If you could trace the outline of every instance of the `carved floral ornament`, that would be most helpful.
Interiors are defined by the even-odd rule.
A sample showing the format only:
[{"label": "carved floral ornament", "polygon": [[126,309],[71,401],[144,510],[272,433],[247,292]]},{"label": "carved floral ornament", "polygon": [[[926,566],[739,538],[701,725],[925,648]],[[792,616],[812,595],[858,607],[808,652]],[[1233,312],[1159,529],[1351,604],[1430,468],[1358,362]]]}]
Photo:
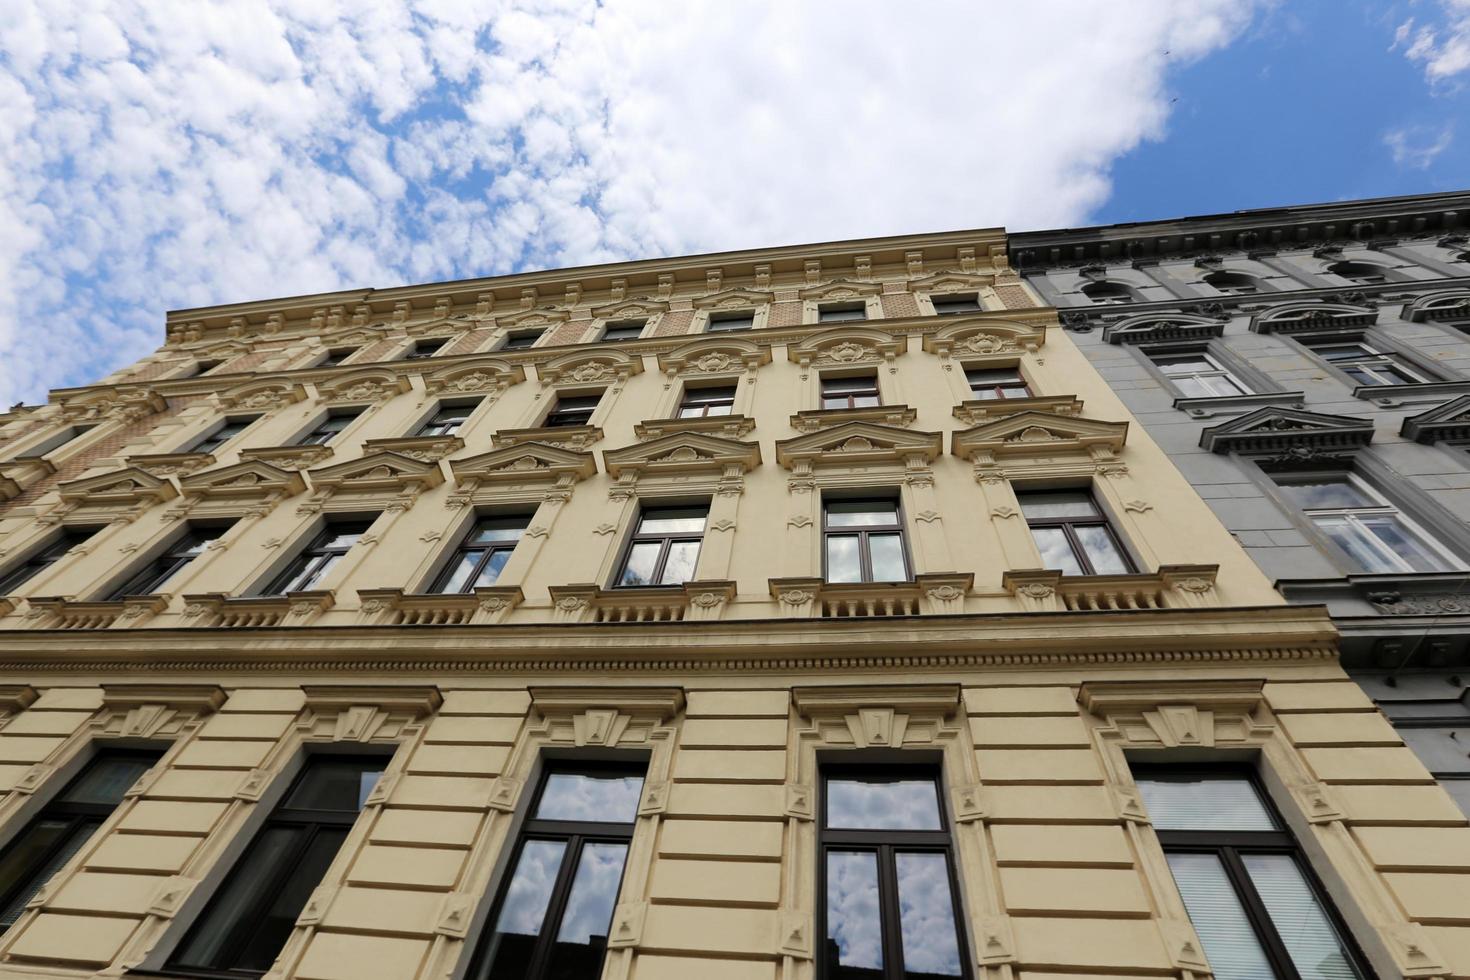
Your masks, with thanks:
[{"label": "carved floral ornament", "polygon": [[409,390],[410,384],[408,378],[386,370],[373,369],[349,374],[343,377],[318,384],[318,389],[322,398],[329,403],[358,402],[374,402],[383,400]]},{"label": "carved floral ornament", "polygon": [[427,376],[424,382],[427,392],[439,394],[457,394],[481,392],[498,392],[525,379],[524,369],[499,358],[482,358],[443,368]]},{"label": "carved floral ornament", "polygon": [[733,338],[715,336],[702,338],[660,356],[658,361],[660,369],[670,376],[690,375],[731,374],[754,370],[771,361],[771,351],[769,345]]},{"label": "carved floral ornament", "polygon": [[980,356],[1036,354],[1045,342],[1045,326],[1012,320],[990,319],[982,315],[971,317],[954,317],[954,322],[924,338],[923,344],[925,351],[939,355],[942,359],[954,356]]},{"label": "carved floral ornament", "polygon": [[543,385],[610,383],[623,380],[643,370],[642,358],[620,351],[601,350],[594,352],[578,351],[552,359],[538,368],[538,376]]},{"label": "carved floral ornament", "polygon": [[216,396],[220,407],[227,409],[254,409],[267,410],[279,408],[306,399],[307,393],[302,384],[286,379],[260,379],[221,392]]},{"label": "carved floral ornament", "polygon": [[906,338],[898,337],[873,327],[848,326],[830,329],[805,338],[801,343],[788,347],[788,359],[804,367],[844,366],[891,361],[905,352]]},{"label": "carved floral ornament", "polygon": [[139,389],[122,391],[105,390],[78,398],[63,405],[60,420],[65,423],[74,423],[112,421],[127,423],[137,421],[164,410],[167,404],[163,397],[151,389]]}]

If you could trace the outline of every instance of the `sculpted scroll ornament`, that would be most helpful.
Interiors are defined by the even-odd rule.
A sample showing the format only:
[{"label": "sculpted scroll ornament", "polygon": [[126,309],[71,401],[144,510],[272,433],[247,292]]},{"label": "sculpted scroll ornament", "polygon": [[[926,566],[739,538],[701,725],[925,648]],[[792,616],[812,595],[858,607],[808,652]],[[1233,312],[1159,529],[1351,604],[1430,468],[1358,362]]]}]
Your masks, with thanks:
[{"label": "sculpted scroll ornament", "polygon": [[879,354],[876,348],[850,341],[845,341],[826,348],[816,360],[816,364],[849,364],[867,360],[874,360],[879,358]]},{"label": "sculpted scroll ornament", "polygon": [[701,372],[712,373],[727,371],[733,368],[737,363],[728,355],[717,351],[703,355],[692,362],[692,366]]},{"label": "sculpted scroll ornament", "polygon": [[575,381],[584,383],[606,380],[613,376],[614,372],[607,364],[592,362],[575,367],[565,375]]},{"label": "sculpted scroll ornament", "polygon": [[978,333],[955,343],[954,349],[959,351],[982,355],[1017,352],[1022,350],[1013,339],[989,333]]}]

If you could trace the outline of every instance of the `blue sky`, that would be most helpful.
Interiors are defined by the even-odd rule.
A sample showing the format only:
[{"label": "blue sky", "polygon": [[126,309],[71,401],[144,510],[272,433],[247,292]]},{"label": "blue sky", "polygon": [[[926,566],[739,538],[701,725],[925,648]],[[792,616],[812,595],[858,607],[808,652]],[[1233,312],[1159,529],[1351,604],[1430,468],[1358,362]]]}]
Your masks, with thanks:
[{"label": "blue sky", "polygon": [[451,279],[567,264],[997,224],[1020,230],[1466,187],[1470,155],[1470,0],[1029,0],[1024,4],[962,0],[685,0],[417,0],[379,5],[283,0],[10,0],[0,26],[0,403],[44,400],[48,389],[92,381],[156,348],[169,309],[338,289]]}]

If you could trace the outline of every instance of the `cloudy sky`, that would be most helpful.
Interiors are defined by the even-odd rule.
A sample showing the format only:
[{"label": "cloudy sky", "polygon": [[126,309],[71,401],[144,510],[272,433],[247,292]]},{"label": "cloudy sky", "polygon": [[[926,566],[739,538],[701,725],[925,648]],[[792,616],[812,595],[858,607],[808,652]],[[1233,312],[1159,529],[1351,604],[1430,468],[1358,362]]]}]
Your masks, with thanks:
[{"label": "cloudy sky", "polygon": [[1467,187],[1470,177],[1470,0],[1025,0],[804,0],[442,0],[339,4],[308,0],[6,0],[0,23],[0,403],[44,400],[48,388],[85,383],[157,347],[165,310],[334,289],[458,278],[574,263],[998,224],[1016,230]]}]

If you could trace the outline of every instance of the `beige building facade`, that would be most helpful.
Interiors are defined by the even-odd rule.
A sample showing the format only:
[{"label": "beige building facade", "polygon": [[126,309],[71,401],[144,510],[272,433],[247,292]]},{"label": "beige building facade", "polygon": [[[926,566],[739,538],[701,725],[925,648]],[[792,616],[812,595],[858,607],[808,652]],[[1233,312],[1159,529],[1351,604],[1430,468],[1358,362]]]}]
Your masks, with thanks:
[{"label": "beige building facade", "polygon": [[1470,826],[1337,661],[1337,633],[1321,607],[1288,606],[1008,264],[1002,231],[984,230],[562,270],[483,280],[274,300],[171,314],[161,349],[117,375],[0,417],[0,977],[559,978],[757,980],[825,978],[1470,977]]}]

